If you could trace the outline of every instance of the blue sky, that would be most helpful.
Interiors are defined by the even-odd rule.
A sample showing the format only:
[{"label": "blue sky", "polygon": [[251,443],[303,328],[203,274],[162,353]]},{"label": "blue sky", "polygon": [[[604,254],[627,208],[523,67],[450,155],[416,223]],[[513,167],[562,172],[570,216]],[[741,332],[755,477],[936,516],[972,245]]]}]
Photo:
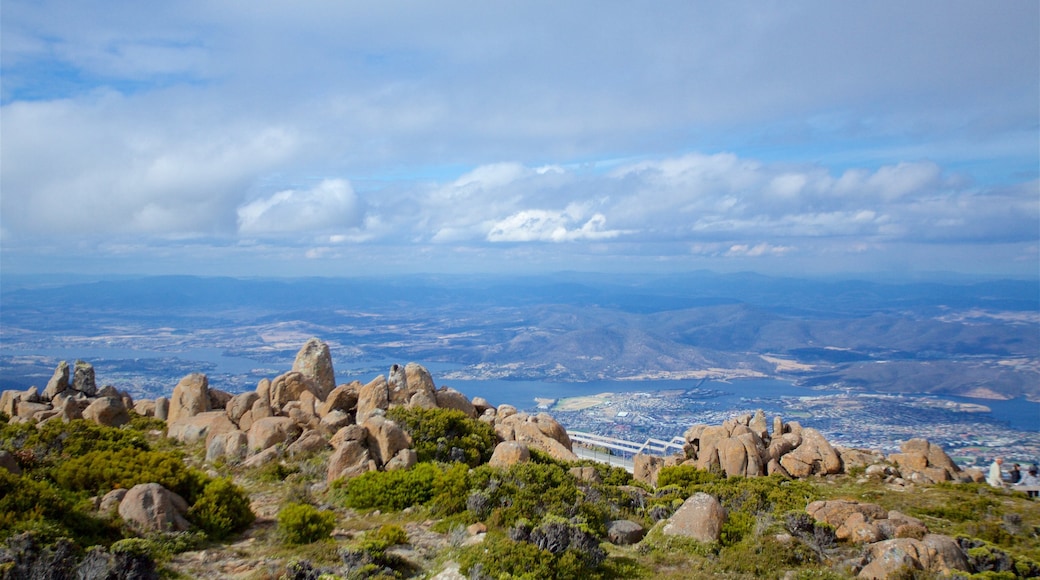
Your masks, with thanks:
[{"label": "blue sky", "polygon": [[5,0],[2,6],[2,124],[0,128],[0,265],[4,272],[179,273],[275,276],[375,274],[401,272],[687,271],[697,269],[823,274],[940,271],[1037,277],[1040,260],[1040,5],[1032,0],[999,2],[537,2],[68,2]]}]

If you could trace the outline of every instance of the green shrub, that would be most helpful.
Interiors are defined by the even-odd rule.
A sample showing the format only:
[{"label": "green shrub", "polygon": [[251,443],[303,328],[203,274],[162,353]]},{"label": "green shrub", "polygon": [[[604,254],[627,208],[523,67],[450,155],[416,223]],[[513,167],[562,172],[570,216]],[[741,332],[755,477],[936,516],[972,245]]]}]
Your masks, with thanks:
[{"label": "green shrub", "polygon": [[442,462],[462,462],[474,467],[489,460],[495,448],[496,436],[494,429],[491,425],[471,418],[463,412],[455,409],[426,409],[418,407],[393,407],[387,411],[387,417],[402,426],[411,436],[419,462],[437,461]]},{"label": "green shrub", "polygon": [[440,471],[435,465],[427,463],[419,463],[411,469],[382,472],[372,471],[348,480],[338,480],[333,483],[333,495],[347,507],[358,509],[378,509],[386,511],[399,511],[411,506],[424,505],[433,498],[435,482]]},{"label": "green shrub", "polygon": [[212,539],[219,540],[244,530],[256,519],[251,509],[249,496],[240,488],[232,483],[230,478],[219,478],[208,482],[198,499],[188,512],[189,519],[205,532]]},{"label": "green shrub", "polygon": [[469,577],[512,578],[518,580],[548,580],[580,577],[567,571],[562,574],[557,569],[557,558],[552,554],[528,542],[515,542],[497,532],[490,532],[483,543],[463,549],[459,557],[460,571]]},{"label": "green shrub", "polygon": [[661,469],[658,476],[657,487],[659,488],[674,485],[684,490],[686,496],[692,495],[694,486],[718,481],[724,479],[724,477],[711,472],[686,465],[680,465],[676,466],[666,466]]},{"label": "green shrub", "polygon": [[0,468],[0,540],[24,531],[35,531],[45,544],[63,536],[74,538],[81,546],[106,545],[120,537],[118,527],[113,523],[97,517],[88,502],[77,500],[48,481],[38,481],[26,476],[18,476]]},{"label": "green shrub", "polygon": [[101,495],[118,488],[130,488],[137,484],[154,482],[182,496],[189,504],[193,504],[206,483],[206,476],[187,467],[178,453],[157,451],[145,451],[135,447],[124,447],[119,449],[91,451],[81,456],[69,458],[56,467],[53,474],[55,481],[64,488]]},{"label": "green shrub", "polygon": [[289,503],[280,510],[277,517],[278,525],[278,531],[284,543],[291,545],[305,544],[328,538],[335,526],[336,516],[333,512],[321,511],[313,506],[307,504]]},{"label": "green shrub", "polygon": [[467,508],[467,502],[470,491],[469,469],[465,463],[456,463],[439,472],[435,478],[434,484],[435,494],[430,502],[435,515],[447,516],[464,512]]}]

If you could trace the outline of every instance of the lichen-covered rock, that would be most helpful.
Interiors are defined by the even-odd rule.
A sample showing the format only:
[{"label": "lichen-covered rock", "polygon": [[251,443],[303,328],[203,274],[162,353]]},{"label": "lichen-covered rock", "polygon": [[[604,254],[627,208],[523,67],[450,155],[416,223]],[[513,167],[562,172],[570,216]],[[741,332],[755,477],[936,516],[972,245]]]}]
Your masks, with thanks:
[{"label": "lichen-covered rock", "polygon": [[644,537],[646,532],[644,528],[639,524],[630,520],[614,520],[609,523],[607,529],[607,538],[612,544],[619,545],[629,545],[638,543]]},{"label": "lichen-covered rock", "polygon": [[72,388],[89,396],[96,395],[97,391],[94,368],[89,362],[78,360],[74,364]]},{"label": "lichen-covered rock", "polygon": [[348,414],[356,411],[359,397],[359,392],[362,386],[358,381],[350,382],[352,383],[340,385],[331,391],[322,404],[318,409],[319,416],[323,418],[332,412],[337,411]]},{"label": "lichen-covered rock", "polygon": [[[301,401],[305,393],[313,397],[312,401],[319,398],[319,388],[315,382],[300,372],[291,371],[277,377],[271,381],[269,399],[271,408],[276,412],[284,412],[287,405],[292,402]],[[314,415],[313,402],[309,413]]]},{"label": "lichen-covered rock", "polygon": [[213,435],[230,431],[237,428],[226,416],[223,411],[210,411],[190,416],[187,416],[169,424],[167,430],[168,437],[186,444],[191,444],[202,441],[208,443]]},{"label": "lichen-covered rock", "polygon": [[43,392],[43,398],[49,401],[59,394],[63,393],[71,387],[70,380],[70,370],[67,361],[61,361],[56,368],[52,376],[49,380]]},{"label": "lichen-covered rock", "polygon": [[327,482],[340,478],[352,478],[367,472],[376,470],[378,466],[371,456],[364,440],[350,439],[344,439],[335,449],[329,459],[327,475]]},{"label": "lichen-covered rock", "polygon": [[367,433],[367,446],[371,453],[373,459],[380,465],[384,465],[402,449],[409,448],[412,442],[410,436],[395,422],[380,415],[372,415],[362,425]]},{"label": "lichen-covered rock", "polygon": [[388,385],[385,377],[380,375],[361,388],[358,395],[356,418],[357,423],[362,423],[379,410],[386,410],[389,405]]},{"label": "lichen-covered rock", "polygon": [[435,392],[435,400],[438,407],[458,410],[473,418],[477,417],[477,412],[475,407],[464,394],[454,389],[447,387],[443,387]]},{"label": "lichen-covered rock", "polygon": [[291,418],[287,417],[274,416],[261,418],[253,423],[248,433],[248,445],[251,452],[263,450],[281,443],[289,444],[298,437],[302,430]]},{"label": "lichen-covered rock", "polygon": [[290,457],[301,455],[311,454],[331,448],[331,446],[321,433],[315,430],[307,430],[295,441],[286,449]]}]

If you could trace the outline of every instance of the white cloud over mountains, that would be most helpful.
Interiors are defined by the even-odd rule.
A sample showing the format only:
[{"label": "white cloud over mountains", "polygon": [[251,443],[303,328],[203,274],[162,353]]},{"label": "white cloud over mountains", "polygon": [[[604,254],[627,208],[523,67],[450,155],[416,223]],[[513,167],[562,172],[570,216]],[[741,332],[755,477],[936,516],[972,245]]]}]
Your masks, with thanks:
[{"label": "white cloud over mountains", "polygon": [[[234,259],[283,262],[303,255],[324,263],[384,255],[432,270],[446,254],[498,263],[503,255],[535,264],[571,255],[608,265],[650,258],[687,267],[691,255],[718,260],[820,260],[821,268],[870,255],[866,268],[900,265],[906,256],[936,256],[937,263],[1022,270],[1040,246],[1037,136],[1040,54],[1022,46],[1038,46],[1040,6],[1024,0],[993,7],[971,2],[803,2],[792,4],[665,2],[652,9],[630,3],[526,2],[505,8],[450,1],[402,8],[382,1],[298,6],[267,3],[256,9],[190,0],[153,4],[11,0],[4,3],[0,223],[6,264],[42,263],[40,257],[117,248],[144,261],[176,252],[177,239],[239,252]],[[116,236],[120,244],[95,244]]]}]

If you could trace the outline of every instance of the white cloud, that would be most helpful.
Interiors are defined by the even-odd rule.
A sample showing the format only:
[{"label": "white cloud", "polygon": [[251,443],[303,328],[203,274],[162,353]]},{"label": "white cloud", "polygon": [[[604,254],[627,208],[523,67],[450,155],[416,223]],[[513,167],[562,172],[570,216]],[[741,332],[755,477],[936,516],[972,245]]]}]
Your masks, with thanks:
[{"label": "white cloud", "polygon": [[522,210],[495,223],[487,234],[487,240],[491,242],[561,242],[585,240],[602,240],[614,238],[626,232],[606,229],[606,217],[600,213],[596,213],[583,222],[585,211],[579,206],[572,204],[562,211],[540,210]]},{"label": "white cloud", "polygon": [[356,228],[362,224],[363,213],[362,204],[348,182],[340,179],[323,181],[310,190],[285,190],[240,206],[237,211],[239,233],[255,235],[289,233],[313,233],[327,230]]}]

